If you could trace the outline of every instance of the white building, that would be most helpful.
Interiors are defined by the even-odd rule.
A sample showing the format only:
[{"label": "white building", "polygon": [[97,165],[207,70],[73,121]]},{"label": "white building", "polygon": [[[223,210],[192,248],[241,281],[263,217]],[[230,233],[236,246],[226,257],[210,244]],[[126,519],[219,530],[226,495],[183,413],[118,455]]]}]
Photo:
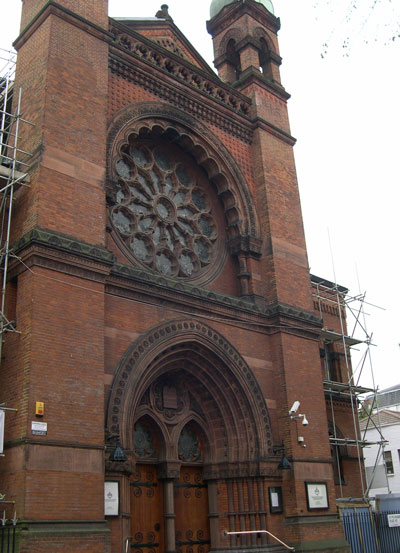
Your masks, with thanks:
[{"label": "white building", "polygon": [[374,394],[367,396],[364,402],[364,408],[372,407],[373,411],[377,409],[387,409],[396,411],[400,411],[400,384],[379,391],[376,395]]},{"label": "white building", "polygon": [[369,418],[360,421],[361,436],[368,442],[379,442],[386,441],[383,448],[378,444],[369,446],[364,448],[365,465],[368,484],[371,483],[369,496],[374,497],[378,494],[396,493],[400,493],[400,405],[396,405],[397,409],[393,409],[381,408]]}]

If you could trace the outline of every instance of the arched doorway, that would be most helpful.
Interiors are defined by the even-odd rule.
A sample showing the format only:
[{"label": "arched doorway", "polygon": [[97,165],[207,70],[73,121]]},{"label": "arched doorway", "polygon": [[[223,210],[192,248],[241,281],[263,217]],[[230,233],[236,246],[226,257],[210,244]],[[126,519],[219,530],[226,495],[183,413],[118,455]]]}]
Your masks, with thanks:
[{"label": "arched doorway", "polygon": [[199,390],[201,385],[189,376],[185,370],[173,370],[162,374],[149,385],[139,402],[136,412],[133,435],[133,443],[135,462],[135,469],[130,479],[130,496],[132,549],[133,553],[148,551],[156,553],[173,550],[182,552],[208,553],[210,546],[208,487],[203,478],[204,464],[209,457],[209,443],[204,427],[203,413],[195,398],[198,393],[189,391],[194,386]]},{"label": "arched doorway", "polygon": [[210,533],[208,517],[209,509],[208,486],[203,477],[203,463],[205,459],[205,449],[202,437],[202,430],[192,421],[182,429],[178,443],[178,452],[179,458],[182,462],[179,479],[174,484],[175,537],[177,550],[183,553],[191,551],[202,553],[208,552],[210,548]]},{"label": "arched doorway", "polygon": [[162,445],[162,438],[156,426],[150,418],[144,417],[134,425],[134,444],[136,461],[135,468],[130,479],[130,503],[132,551],[139,552],[148,550],[161,553],[164,549],[164,520],[163,497],[164,493],[162,484],[158,478],[158,466],[160,455],[160,449]]},{"label": "arched doorway", "polygon": [[[160,553],[171,551],[205,553],[220,546],[221,528],[240,529],[249,521],[258,528],[265,527],[265,490],[263,482],[266,474],[276,477],[276,460],[272,458],[272,440],[268,413],[262,393],[250,369],[232,345],[211,327],[191,320],[169,322],[154,328],[132,345],[126,353],[115,376],[108,411],[109,431],[120,434],[124,449],[130,454],[135,469],[130,478],[130,504],[132,552]],[[234,514],[228,514],[228,497],[231,489]]]}]

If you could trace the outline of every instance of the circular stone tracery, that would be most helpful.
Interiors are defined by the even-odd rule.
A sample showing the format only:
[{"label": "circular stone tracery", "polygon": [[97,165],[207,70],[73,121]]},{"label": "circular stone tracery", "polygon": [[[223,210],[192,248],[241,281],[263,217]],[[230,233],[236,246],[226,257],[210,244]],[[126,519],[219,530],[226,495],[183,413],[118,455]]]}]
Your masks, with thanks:
[{"label": "circular stone tracery", "polygon": [[172,223],[176,217],[176,211],[173,203],[168,197],[164,196],[159,196],[161,197],[156,198],[155,203],[154,201],[155,210],[161,221],[169,222]]},{"label": "circular stone tracery", "polygon": [[221,224],[217,224],[220,217],[212,206],[210,199],[214,193],[203,172],[188,155],[181,151],[178,147],[147,140],[137,141],[131,138],[119,148],[119,155],[114,164],[114,204],[110,209],[110,219],[118,240],[127,256],[167,276],[186,278],[194,278],[208,271],[217,257],[218,251]]}]

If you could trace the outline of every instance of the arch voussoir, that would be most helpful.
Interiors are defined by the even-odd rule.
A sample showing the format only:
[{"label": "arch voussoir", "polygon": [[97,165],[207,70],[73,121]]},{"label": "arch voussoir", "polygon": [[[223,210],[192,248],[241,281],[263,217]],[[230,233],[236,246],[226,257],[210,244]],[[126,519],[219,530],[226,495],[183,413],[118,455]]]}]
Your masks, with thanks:
[{"label": "arch voussoir", "polygon": [[217,454],[211,455],[213,462],[218,458],[227,462],[240,462],[255,463],[272,455],[272,440],[270,420],[263,394],[250,368],[236,349],[218,332],[208,325],[191,319],[167,321],[151,329],[139,338],[128,348],[117,369],[110,394],[107,417],[108,430],[113,434],[120,434],[123,441],[128,441],[128,434],[137,414],[146,412],[139,406],[144,394],[157,380],[174,375],[180,381],[186,380],[194,404],[203,405],[198,414],[198,421],[201,426],[214,429],[211,441]]}]

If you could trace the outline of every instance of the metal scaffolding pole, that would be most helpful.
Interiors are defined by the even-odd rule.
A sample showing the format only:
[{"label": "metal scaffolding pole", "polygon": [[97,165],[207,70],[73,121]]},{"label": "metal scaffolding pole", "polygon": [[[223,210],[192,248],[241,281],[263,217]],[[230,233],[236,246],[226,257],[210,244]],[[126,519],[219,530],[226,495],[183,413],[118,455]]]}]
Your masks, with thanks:
[{"label": "metal scaffolding pole", "polygon": [[16,257],[12,250],[11,245],[12,218],[15,194],[19,186],[27,184],[29,179],[25,171],[28,165],[26,161],[29,157],[29,153],[19,149],[19,142],[22,126],[30,123],[21,117],[21,102],[22,92],[20,88],[17,92],[14,85],[15,79],[16,52],[0,49],[0,261],[1,281],[0,304],[0,362],[1,364],[4,334],[8,332],[16,332],[15,323],[8,318],[6,312],[6,298],[10,258]]},{"label": "metal scaffolding pole", "polygon": [[[323,304],[330,304],[337,309],[336,313],[339,318],[340,326],[340,332],[336,332],[323,328],[321,337],[328,343],[341,343],[345,362],[346,376],[345,382],[336,382],[331,380],[328,374],[324,383],[324,389],[329,400],[333,426],[333,433],[330,437],[330,442],[335,448],[337,455],[339,446],[348,446],[356,448],[361,484],[363,495],[363,500],[367,501],[370,486],[367,485],[366,478],[363,468],[363,461],[362,448],[374,445],[379,445],[379,452],[384,451],[386,441],[383,436],[378,417],[378,426],[373,423],[379,433],[380,438],[377,442],[367,441],[361,434],[359,427],[359,413],[358,406],[360,402],[359,398],[362,394],[369,393],[376,399],[377,390],[373,373],[370,349],[372,345],[372,336],[367,332],[366,315],[363,306],[379,307],[365,301],[366,293],[355,296],[349,295],[348,290],[333,283],[324,282],[316,283],[316,291],[313,295],[319,310],[321,318],[323,318]],[[353,436],[338,437],[335,421],[335,415],[334,402],[335,398],[345,398],[350,401],[353,421]],[[362,360],[361,367],[353,371],[351,364],[350,351],[356,345],[364,347],[365,351]],[[373,388],[367,388],[360,385],[360,381],[367,360],[369,361],[372,378]],[[345,331],[346,326],[345,322],[346,312],[354,318],[354,325],[350,336]],[[339,474],[339,485],[342,479],[340,463],[337,462]],[[372,410],[364,414],[371,421]],[[375,466],[379,461],[381,455],[377,455]],[[361,336],[360,340],[355,336],[356,332]],[[340,484],[341,496],[344,490]]]}]

